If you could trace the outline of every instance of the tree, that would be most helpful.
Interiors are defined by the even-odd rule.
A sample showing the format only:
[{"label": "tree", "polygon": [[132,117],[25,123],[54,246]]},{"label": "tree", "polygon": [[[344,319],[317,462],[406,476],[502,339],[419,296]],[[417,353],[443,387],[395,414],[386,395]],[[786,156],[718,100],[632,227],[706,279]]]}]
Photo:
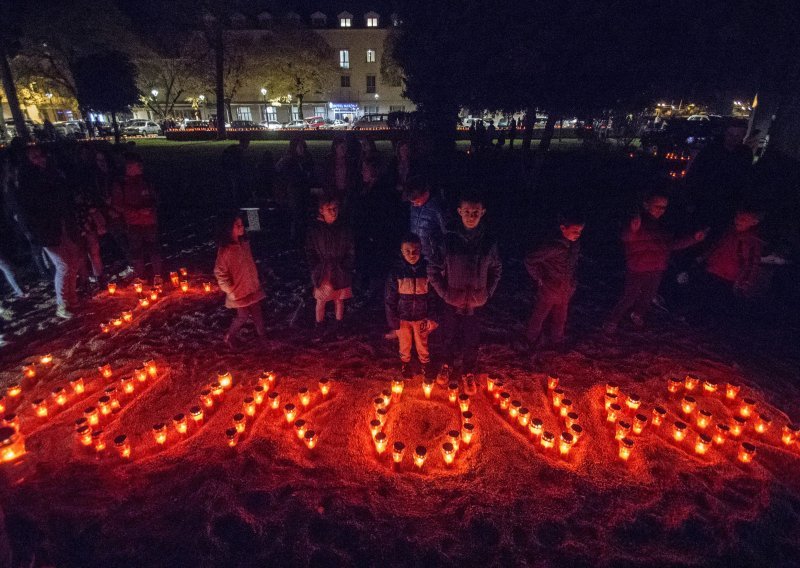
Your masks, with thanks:
[{"label": "tree", "polygon": [[[14,5],[14,11],[10,2],[0,2],[0,15],[4,24],[0,27],[0,79],[14,120],[16,135],[26,141],[30,135],[18,100],[15,80],[11,68],[9,60],[18,50],[19,46],[18,38],[19,34],[18,21],[12,17],[19,14],[18,10],[19,6]],[[5,122],[2,128],[5,135]]]},{"label": "tree", "polygon": [[[194,35],[175,38],[173,47],[164,48],[148,47],[134,59],[138,71],[137,78],[141,103],[162,118],[173,117],[176,104],[195,97],[206,87],[204,65],[207,57],[207,46]],[[154,90],[158,91],[158,96],[153,95]]]},{"label": "tree", "polygon": [[84,56],[76,61],[74,67],[74,75],[77,92],[80,100],[91,110],[111,113],[115,135],[115,140],[118,144],[120,137],[116,114],[125,111],[138,100],[138,91],[136,85],[136,69],[128,56],[121,52],[110,51]]}]

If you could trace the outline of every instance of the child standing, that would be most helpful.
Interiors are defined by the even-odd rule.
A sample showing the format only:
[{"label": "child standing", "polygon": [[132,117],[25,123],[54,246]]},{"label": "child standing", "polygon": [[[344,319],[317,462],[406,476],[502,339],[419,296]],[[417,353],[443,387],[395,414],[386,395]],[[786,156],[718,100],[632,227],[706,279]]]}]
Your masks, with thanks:
[{"label": "child standing", "polygon": [[615,332],[622,317],[629,315],[634,325],[641,328],[644,324],[644,318],[658,291],[672,252],[690,247],[704,240],[708,231],[698,231],[691,235],[678,239],[664,226],[661,220],[669,205],[668,197],[659,193],[652,193],[644,200],[641,213],[632,218],[623,231],[621,239],[624,245],[627,269],[622,297],[612,311],[604,327],[609,334]]},{"label": "child standing", "polygon": [[412,376],[410,368],[412,341],[416,347],[422,374],[428,376],[430,357],[428,345],[429,335],[438,325],[433,318],[435,299],[433,289],[429,284],[427,273],[427,262],[422,259],[421,239],[411,232],[403,238],[401,244],[402,259],[393,268],[386,282],[385,293],[385,306],[388,324],[391,329],[395,330],[399,341],[399,350],[401,362],[401,374],[408,379]]},{"label": "child standing", "polygon": [[264,337],[265,333],[261,302],[266,296],[260,284],[258,273],[246,235],[243,221],[238,213],[227,216],[221,224],[218,239],[218,251],[214,271],[220,289],[226,294],[225,306],[238,311],[224,338],[224,342],[231,348],[235,348],[235,336],[251,317],[259,337]]},{"label": "child standing", "polygon": [[713,289],[713,295],[719,297],[716,293],[723,289],[723,296],[749,297],[753,294],[761,258],[763,242],[758,233],[758,226],[761,220],[760,213],[741,207],[735,215],[733,224],[712,248],[706,259],[706,270],[711,281],[709,288]]},{"label": "child standing", "polygon": [[328,302],[334,302],[337,327],[344,315],[344,301],[352,297],[352,282],[355,259],[354,237],[351,231],[339,218],[339,201],[331,197],[322,197],[319,203],[317,220],[309,230],[306,241],[306,251],[310,267],[316,303],[315,318],[317,331],[320,332],[324,326],[325,310]]},{"label": "child standing", "polygon": [[576,272],[580,251],[579,240],[585,225],[583,219],[577,216],[562,217],[559,225],[560,235],[530,252],[525,259],[525,266],[530,276],[538,285],[538,296],[528,324],[527,338],[532,347],[536,346],[541,337],[544,324],[549,318],[552,343],[557,345],[563,342],[569,304],[576,289]]}]

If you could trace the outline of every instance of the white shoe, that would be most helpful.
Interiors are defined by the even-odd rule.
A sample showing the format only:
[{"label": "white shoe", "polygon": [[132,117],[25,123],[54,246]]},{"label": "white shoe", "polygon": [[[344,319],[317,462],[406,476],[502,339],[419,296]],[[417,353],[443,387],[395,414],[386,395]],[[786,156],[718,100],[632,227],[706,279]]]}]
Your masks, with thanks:
[{"label": "white shoe", "polygon": [[56,312],[56,316],[60,318],[65,320],[69,320],[74,317],[74,313],[70,311],[64,306],[58,306]]}]

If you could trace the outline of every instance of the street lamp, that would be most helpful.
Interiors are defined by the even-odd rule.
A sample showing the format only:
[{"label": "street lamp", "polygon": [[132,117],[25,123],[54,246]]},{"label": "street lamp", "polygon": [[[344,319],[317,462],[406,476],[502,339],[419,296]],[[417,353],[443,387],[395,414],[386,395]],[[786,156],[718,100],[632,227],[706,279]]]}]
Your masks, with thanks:
[{"label": "street lamp", "polygon": [[154,98],[158,97],[159,92],[158,89],[153,88],[151,91],[151,93]]},{"label": "street lamp", "polygon": [[260,92],[262,96],[263,103],[262,114],[262,120],[266,121],[267,119],[267,96],[268,90],[264,87],[260,88]]}]

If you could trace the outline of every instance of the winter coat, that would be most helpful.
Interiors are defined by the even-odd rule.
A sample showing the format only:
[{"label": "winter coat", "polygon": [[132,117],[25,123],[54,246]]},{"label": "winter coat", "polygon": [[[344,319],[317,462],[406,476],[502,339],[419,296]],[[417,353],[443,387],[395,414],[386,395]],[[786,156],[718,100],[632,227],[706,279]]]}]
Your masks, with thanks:
[{"label": "winter coat", "polygon": [[429,284],[426,261],[423,259],[413,266],[402,258],[394,267],[387,279],[385,290],[385,307],[388,324],[391,329],[399,329],[401,321],[418,321],[426,319],[435,319],[434,315],[436,299],[433,289]]},{"label": "winter coat", "polygon": [[664,272],[667,268],[671,252],[689,247],[696,244],[693,234],[676,240],[661,222],[646,213],[641,214],[641,226],[638,231],[633,231],[629,224],[623,231],[621,237],[625,247],[626,266],[629,272],[637,273]]},{"label": "winter coat", "polygon": [[225,307],[230,308],[243,308],[265,299],[265,294],[260,283],[257,269],[252,254],[249,242],[241,240],[237,243],[231,244],[219,248],[214,269],[214,274],[220,288],[226,294]]},{"label": "winter coat", "polygon": [[34,245],[45,247],[55,247],[62,244],[62,237],[65,233],[74,242],[79,242],[80,234],[76,219],[74,203],[68,194],[65,184],[58,174],[49,170],[44,170],[31,166],[24,166],[18,171],[15,195],[17,218],[26,235]]},{"label": "winter coat", "polygon": [[308,231],[306,242],[306,252],[311,271],[312,282],[315,288],[320,288],[328,275],[333,289],[337,290],[351,287],[355,258],[354,239],[351,230],[345,225],[340,222],[328,224],[318,219]]},{"label": "winter coat", "polygon": [[409,228],[410,232],[420,237],[422,246],[422,252],[424,257],[430,259],[434,247],[434,243],[438,242],[445,231],[445,223],[441,205],[435,198],[431,197],[425,204],[419,207],[410,205],[410,217]]},{"label": "winter coat", "polygon": [[460,313],[472,314],[475,308],[482,307],[494,293],[501,278],[502,268],[496,240],[489,235],[483,223],[473,230],[468,230],[459,223],[458,227],[445,233],[442,238],[440,245],[434,247],[434,253],[428,267],[429,281],[441,298]]},{"label": "winter coat", "polygon": [[571,298],[576,288],[576,271],[580,253],[580,244],[563,238],[557,238],[531,251],[525,258],[525,266],[531,278],[539,284],[539,297]]},{"label": "winter coat", "polygon": [[755,283],[757,278],[763,246],[763,242],[755,228],[744,232],[739,232],[731,227],[712,248],[706,262],[708,272],[745,290],[751,289]]},{"label": "winter coat", "polygon": [[112,190],[111,207],[120,213],[127,225],[148,226],[157,225],[156,194],[154,187],[142,176],[126,177],[114,184]]}]

